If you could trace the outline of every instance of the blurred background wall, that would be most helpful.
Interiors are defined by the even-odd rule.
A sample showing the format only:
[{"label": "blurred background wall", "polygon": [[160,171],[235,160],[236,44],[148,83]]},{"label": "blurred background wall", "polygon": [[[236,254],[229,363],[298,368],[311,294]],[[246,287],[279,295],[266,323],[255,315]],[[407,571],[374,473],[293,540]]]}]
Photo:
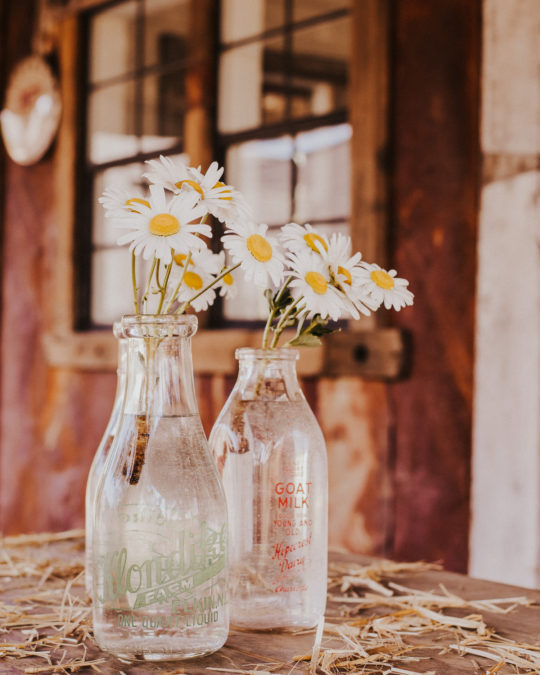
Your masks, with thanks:
[{"label": "blurred background wall", "polygon": [[[128,0],[124,2],[1,0],[0,91],[4,99],[15,65],[39,45],[58,76],[63,107],[61,125],[51,148],[39,162],[22,167],[0,151],[0,199],[2,234],[0,527],[6,534],[83,526],[84,481],[113,401],[115,348],[109,325],[123,310],[125,298],[109,289],[121,286],[122,254],[104,229],[94,202],[105,184],[132,184],[145,158],[188,152],[192,163],[224,162],[226,180],[244,191],[259,220],[276,226],[293,218],[324,230],[349,232],[366,259],[396,268],[416,295],[414,308],[346,328],[339,344],[302,357],[303,388],[327,438],[330,478],[330,543],[347,549],[402,559],[440,560],[450,569],[533,586],[540,582],[540,509],[538,227],[539,112],[538,0],[266,0]],[[250,296],[211,312],[194,344],[199,405],[208,432],[236,377],[232,348],[256,340],[260,299]]]}]

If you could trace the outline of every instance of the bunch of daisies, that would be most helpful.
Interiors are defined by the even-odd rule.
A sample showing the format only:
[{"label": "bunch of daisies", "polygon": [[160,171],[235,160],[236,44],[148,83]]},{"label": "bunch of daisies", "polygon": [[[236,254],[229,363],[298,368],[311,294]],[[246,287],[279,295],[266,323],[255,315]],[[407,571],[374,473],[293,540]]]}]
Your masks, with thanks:
[{"label": "bunch of daisies", "polygon": [[[157,306],[153,313],[185,313],[190,307],[197,311],[204,310],[215,301],[217,291],[223,297],[234,297],[240,270],[245,280],[264,290],[269,306],[268,317],[263,337],[263,348],[276,348],[286,327],[296,326],[296,335],[286,343],[291,346],[319,344],[321,336],[334,330],[328,324],[348,317],[359,318],[360,314],[368,315],[382,306],[398,310],[414,302],[405,279],[398,278],[395,270],[385,270],[375,264],[364,262],[359,252],[353,254],[350,237],[337,233],[328,237],[309,226],[290,223],[281,228],[277,236],[269,235],[267,225],[254,223],[250,208],[239,191],[221,181],[223,170],[214,161],[204,175],[200,170],[162,156],[147,163],[151,169],[143,176],[150,182],[149,195],[134,194],[119,190],[107,190],[100,199],[115,227],[125,231],[117,238],[120,245],[130,244],[132,256],[133,301],[136,313],[147,313],[150,299],[157,295]],[[213,231],[206,222],[209,213],[227,226],[221,240],[224,250],[214,254],[206,244]],[[148,261],[149,270],[145,284],[138,285],[135,260],[138,255]]]},{"label": "bunch of daisies", "polygon": [[[176,160],[161,156],[159,160],[148,160],[149,171],[142,176],[149,181],[149,195],[144,195],[117,189],[107,189],[99,199],[114,227],[122,231],[117,240],[118,245],[129,244],[132,256],[133,302],[135,313],[185,313],[191,306],[196,312],[206,310],[214,301],[218,291],[222,297],[235,297],[238,279],[235,271],[240,265],[226,266],[224,250],[214,254],[208,245],[213,232],[207,221],[209,214],[231,227],[235,222],[251,219],[251,211],[240,192],[220,181],[224,170],[214,161],[204,174],[200,168],[190,167],[182,156]],[[142,280],[137,278],[136,259],[139,255],[144,259],[149,267]]]},{"label": "bunch of daisies", "polygon": [[296,334],[284,346],[314,346],[320,343],[320,337],[336,329],[328,324],[348,317],[358,319],[361,314],[368,316],[382,305],[398,310],[413,303],[413,294],[407,289],[408,281],[398,277],[395,270],[386,271],[377,265],[364,262],[360,252],[353,253],[351,238],[342,234],[333,234],[329,237],[317,232],[309,225],[290,223],[282,227],[276,240],[268,235],[266,225],[243,224],[231,226],[222,238],[232,260],[239,263],[253,283],[264,288],[269,308],[268,317],[263,336],[263,348],[276,348],[285,328],[296,326]]}]

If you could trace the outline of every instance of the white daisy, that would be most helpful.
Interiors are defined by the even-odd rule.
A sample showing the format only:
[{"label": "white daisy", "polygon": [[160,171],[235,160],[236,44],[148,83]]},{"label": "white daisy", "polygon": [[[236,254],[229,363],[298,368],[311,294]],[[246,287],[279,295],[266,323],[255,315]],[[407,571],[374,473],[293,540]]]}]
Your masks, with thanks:
[{"label": "white daisy", "polygon": [[204,215],[204,209],[198,205],[196,196],[189,193],[183,193],[176,196],[167,203],[163,187],[154,184],[150,188],[151,193],[148,205],[132,202],[130,212],[115,217],[114,226],[130,230],[118,238],[117,243],[121,245],[130,243],[130,249],[137,255],[141,254],[146,259],[151,259],[154,255],[167,265],[171,259],[171,249],[180,250],[200,249],[204,245],[197,235],[211,236],[211,228],[207,225],[192,222]]},{"label": "white daisy", "polygon": [[[197,251],[193,251],[190,258],[189,267],[196,265],[202,268],[210,274],[217,275],[222,269],[222,256],[219,254],[214,254],[206,245],[202,245]],[[183,267],[188,257],[188,254],[180,252],[173,257],[178,267]]]},{"label": "white daisy", "polygon": [[348,311],[354,319],[359,319],[359,312],[367,316],[378,307],[379,303],[375,302],[366,291],[360,275],[360,283],[356,283],[360,263],[362,256],[360,251],[351,256],[352,250],[351,238],[340,233],[331,234],[328,244],[328,248],[323,257],[327,262],[329,266],[334,285],[345,295],[345,304]]},{"label": "white daisy", "polygon": [[298,254],[292,253],[289,256],[291,268],[289,273],[295,278],[289,283],[290,292],[294,299],[303,298],[307,316],[319,315],[324,319],[329,318],[333,320],[339,319],[345,307],[343,294],[336,288],[332,284],[328,265],[319,255],[312,252],[303,252]]},{"label": "white daisy", "polygon": [[[185,254],[175,254],[174,259],[176,263],[172,269],[176,271],[171,277],[175,288],[177,284],[175,277],[180,281],[183,274],[183,281],[177,296],[177,300],[181,304],[188,301],[201,290],[215,280],[216,261],[212,260],[216,256],[206,247],[198,251],[192,252],[189,263],[186,270],[185,265],[188,256]],[[195,299],[190,303],[196,312],[204,311],[214,302],[216,295],[215,287],[212,287]]]},{"label": "white daisy", "polygon": [[107,188],[97,202],[102,204],[105,210],[105,216],[109,218],[124,214],[133,210],[133,204],[141,204],[149,207],[149,203],[139,191],[129,191],[125,189],[115,188]]},{"label": "white daisy", "polygon": [[272,237],[267,236],[267,225],[258,225],[248,222],[235,224],[234,229],[227,230],[225,234],[221,239],[225,248],[229,251],[233,263],[241,263],[241,268],[244,272],[247,281],[251,281],[259,287],[266,288],[272,284],[278,286],[283,277],[285,259],[279,249],[277,241]]},{"label": "white daisy", "polygon": [[[229,272],[220,280],[216,286],[216,290],[218,290],[221,297],[228,299],[233,299],[238,294],[238,287],[239,275],[238,270],[234,270]],[[219,259],[220,268],[219,273],[223,272],[226,266],[225,259],[225,254],[223,250],[214,256]]]},{"label": "white daisy", "polygon": [[252,212],[242,194],[231,186],[226,184],[220,180],[224,171],[223,167],[220,168],[217,162],[213,162],[208,168],[204,175],[199,168],[188,167],[188,178],[176,184],[178,188],[185,190],[193,190],[199,194],[201,202],[213,216],[229,225],[252,218]]},{"label": "white daisy", "polygon": [[152,170],[142,175],[153,184],[157,184],[162,186],[171,192],[178,193],[180,189],[182,181],[189,179],[188,170],[188,159],[187,155],[183,154],[172,159],[166,156],[160,155],[159,160],[150,160],[146,161]]},{"label": "white daisy", "polygon": [[383,302],[386,309],[394,308],[399,311],[402,307],[413,304],[414,295],[407,289],[408,281],[399,277],[398,279],[396,270],[392,270],[386,271],[376,264],[363,263],[357,268],[356,275],[356,283],[361,284],[366,292],[380,306]]},{"label": "white daisy", "polygon": [[326,237],[316,232],[310,224],[301,225],[292,222],[282,227],[280,235],[280,240],[284,247],[293,252],[299,253],[305,251],[307,252],[312,251],[318,254],[321,254],[328,251],[328,241]]}]

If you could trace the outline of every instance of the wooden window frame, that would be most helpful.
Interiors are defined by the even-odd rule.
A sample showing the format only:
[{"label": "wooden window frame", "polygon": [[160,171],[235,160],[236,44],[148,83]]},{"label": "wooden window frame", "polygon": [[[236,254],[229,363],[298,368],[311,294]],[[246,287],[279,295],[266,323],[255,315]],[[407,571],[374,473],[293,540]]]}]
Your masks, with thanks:
[{"label": "wooden window frame", "polygon": [[[52,366],[91,371],[106,371],[116,369],[116,344],[110,330],[76,331],[74,250],[76,245],[77,165],[81,142],[77,136],[78,120],[82,119],[83,103],[77,86],[81,55],[78,47],[80,11],[106,4],[103,0],[72,0],[67,13],[59,22],[58,49],[63,116],[55,149],[55,176],[58,206],[56,259],[54,264],[53,319],[43,338],[48,363]],[[381,158],[385,156],[388,142],[389,0],[364,0],[352,3],[352,42],[349,120],[352,126],[352,189],[351,234],[354,248],[362,250],[365,259],[384,262],[388,197],[387,174]],[[353,324],[350,330],[327,337],[321,347],[303,350],[298,372],[305,376],[329,376],[356,375],[370,379],[391,380],[401,377],[404,366],[403,336],[398,329],[383,326],[379,314]],[[260,330],[227,328],[200,330],[193,344],[195,370],[196,374],[231,374],[237,371],[234,352],[238,346],[260,346]],[[185,125],[186,151],[196,161],[204,164],[211,161],[212,106],[196,88],[195,94],[187,113]],[[197,0],[198,17],[216,16],[216,0]],[[207,26],[200,26],[200,49],[209,51],[212,47]]]}]

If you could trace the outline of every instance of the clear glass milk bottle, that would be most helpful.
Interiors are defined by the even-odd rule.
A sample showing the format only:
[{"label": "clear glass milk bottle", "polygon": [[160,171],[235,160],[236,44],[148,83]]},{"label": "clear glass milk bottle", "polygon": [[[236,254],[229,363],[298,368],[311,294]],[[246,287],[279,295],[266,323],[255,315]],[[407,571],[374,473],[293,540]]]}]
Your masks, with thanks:
[{"label": "clear glass milk bottle", "polygon": [[297,349],[240,349],[235,353],[239,361],[238,380],[210,434],[210,445],[224,483],[229,515],[231,622],[236,626],[260,629],[289,629],[315,626],[324,614],[326,602],[327,571],[327,463],[325,443],[319,426],[300,389],[296,374]]},{"label": "clear glass milk bottle", "polygon": [[93,613],[95,638],[100,648],[127,659],[165,660],[189,658],[213,652],[222,646],[228,634],[227,557],[227,512],[221,482],[206,441],[199,416],[194,390],[190,337],[196,332],[197,319],[193,316],[124,316],[122,327],[127,343],[127,372],[126,391],[122,415],[96,497],[93,541],[94,553]]},{"label": "clear glass milk bottle", "polygon": [[85,582],[87,594],[91,595],[92,589],[92,568],[93,552],[92,548],[93,532],[93,510],[98,484],[116,432],[122,409],[126,376],[126,369],[127,349],[126,340],[120,337],[120,324],[115,322],[113,332],[118,341],[118,359],[116,392],[110,417],[92,462],[87,479],[85,501]]}]

